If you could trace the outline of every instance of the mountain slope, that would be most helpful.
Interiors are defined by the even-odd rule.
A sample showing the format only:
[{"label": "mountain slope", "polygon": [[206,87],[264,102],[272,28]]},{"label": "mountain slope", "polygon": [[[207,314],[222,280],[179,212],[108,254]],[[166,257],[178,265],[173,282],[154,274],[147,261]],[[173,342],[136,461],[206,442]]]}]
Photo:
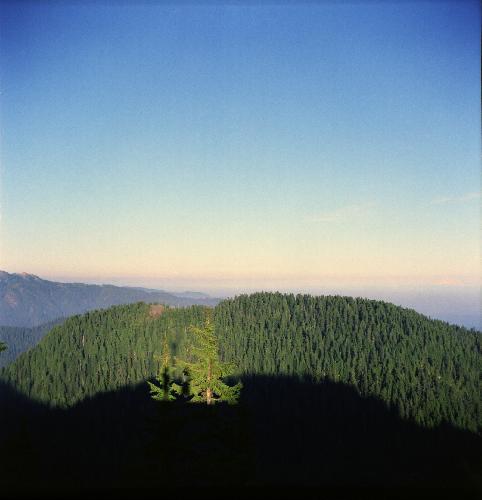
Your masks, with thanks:
[{"label": "mountain slope", "polygon": [[51,328],[63,321],[64,320],[57,320],[45,324],[30,328],[24,327],[18,327],[0,326],[0,342],[4,342],[8,346],[6,350],[0,353],[0,369],[12,362],[21,354],[36,345]]},{"label": "mountain slope", "polygon": [[246,373],[260,373],[272,375],[306,375],[318,381],[330,380],[347,384],[355,388],[361,395],[379,398],[398,411],[401,416],[428,427],[448,422],[457,427],[474,431],[481,428],[481,409],[479,387],[479,376],[481,368],[481,333],[428,318],[414,311],[380,301],[338,296],[315,297],[308,295],[285,295],[278,293],[259,293],[223,301],[216,308],[216,317],[224,358],[237,364]]},{"label": "mountain slope", "polygon": [[[246,376],[254,375],[307,377],[317,382],[330,381],[351,385],[362,397],[376,397],[395,409],[402,417],[431,428],[445,421],[463,429],[475,431],[480,427],[480,410],[478,378],[480,370],[480,333],[429,319],[413,311],[382,302],[344,297],[318,297],[260,293],[221,302],[215,309],[215,319],[222,358],[236,364],[240,373]],[[70,318],[50,331],[37,347],[24,354],[1,372],[1,378],[29,397],[55,405],[69,406],[89,396],[146,380],[156,375],[159,364],[154,354],[161,352],[163,335],[167,332],[173,354],[183,358],[185,351],[187,326],[202,322],[204,308],[199,306],[182,309],[166,309],[159,315],[150,315],[148,305],[142,303],[117,307]]]},{"label": "mountain slope", "polygon": [[5,379],[25,394],[35,399],[57,406],[67,407],[83,399],[105,391],[113,390],[151,378],[158,371],[159,363],[153,355],[160,353],[164,334],[168,333],[174,355],[182,350],[185,331],[191,323],[200,323],[204,308],[197,306],[177,309],[166,308],[160,316],[150,316],[148,304],[142,303],[127,305],[113,306],[112,308],[70,317],[61,325],[54,327],[35,348],[21,355],[16,361],[5,368],[3,372]]},{"label": "mountain slope", "polygon": [[115,305],[133,303],[141,301],[152,303],[162,303],[174,306],[187,306],[195,304],[199,304],[212,306],[218,303],[220,299],[193,296],[185,297],[161,291],[150,291],[137,288],[121,287],[110,285],[90,285],[79,283],[62,283],[45,280],[30,274],[11,274],[0,270],[0,325],[7,326],[32,327],[40,325],[56,319],[82,313],[91,310],[109,307]]}]

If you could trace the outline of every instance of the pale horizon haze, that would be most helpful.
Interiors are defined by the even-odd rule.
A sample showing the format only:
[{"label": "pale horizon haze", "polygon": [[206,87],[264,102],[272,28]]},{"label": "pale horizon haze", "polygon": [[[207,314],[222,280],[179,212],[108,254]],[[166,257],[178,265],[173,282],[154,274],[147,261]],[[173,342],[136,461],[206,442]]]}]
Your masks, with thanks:
[{"label": "pale horizon haze", "polygon": [[336,293],[389,300],[438,318],[482,329],[481,315],[480,2],[468,1],[447,2],[162,2],[158,3],[0,2],[0,270],[33,273],[45,279],[201,291],[222,297],[261,289],[321,294]]}]

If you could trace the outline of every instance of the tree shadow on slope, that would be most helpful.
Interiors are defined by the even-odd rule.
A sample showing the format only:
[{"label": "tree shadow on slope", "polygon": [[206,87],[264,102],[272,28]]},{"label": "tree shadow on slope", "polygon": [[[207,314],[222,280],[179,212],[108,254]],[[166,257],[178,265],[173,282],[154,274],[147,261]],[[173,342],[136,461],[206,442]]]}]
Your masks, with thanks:
[{"label": "tree shadow on slope", "polygon": [[398,412],[376,398],[363,398],[350,386],[329,381],[318,383],[293,377],[279,377],[253,376],[245,378],[241,404],[250,409],[253,438],[256,443],[254,460],[257,480],[260,484],[293,485],[340,485],[398,487],[424,486],[480,488],[480,472],[482,444],[480,436],[445,425],[430,430],[400,418]]},{"label": "tree shadow on slope", "polygon": [[423,486],[480,488],[480,460],[482,448],[480,436],[444,425],[430,430],[402,420],[379,400],[360,397],[351,387],[335,382],[314,383],[293,377],[250,376],[243,379],[244,386],[239,404],[234,406],[220,405],[209,407],[197,404],[159,403],[150,399],[147,383],[87,399],[67,410],[53,409],[24,397],[4,383],[0,387],[0,437],[2,482],[7,491],[22,492],[25,487],[76,491],[86,487],[149,487],[157,489],[186,486],[346,486],[380,486],[397,487]]},{"label": "tree shadow on slope", "polygon": [[46,405],[27,398],[5,383],[0,382],[0,438],[2,482],[3,491],[23,493],[40,489],[75,492],[87,488],[157,488],[178,486],[242,484],[247,476],[249,455],[245,433],[248,429],[241,407],[222,405],[211,407],[197,404],[163,403],[152,400],[146,383],[106,393],[87,399],[68,409],[50,408]]}]

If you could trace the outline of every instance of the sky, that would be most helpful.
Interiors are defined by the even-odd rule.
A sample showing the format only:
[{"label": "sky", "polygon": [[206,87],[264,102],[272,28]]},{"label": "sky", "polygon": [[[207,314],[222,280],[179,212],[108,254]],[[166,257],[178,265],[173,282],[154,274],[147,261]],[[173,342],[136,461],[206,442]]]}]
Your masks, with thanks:
[{"label": "sky", "polygon": [[[225,295],[240,290],[273,289],[316,292],[339,290],[391,298],[404,293],[418,304],[435,296],[456,297],[480,321],[481,252],[480,77],[480,8],[478,2],[248,2],[124,2],[0,2],[0,269],[67,281],[105,282],[177,289],[197,289]],[[437,301],[441,313],[455,300]]]}]

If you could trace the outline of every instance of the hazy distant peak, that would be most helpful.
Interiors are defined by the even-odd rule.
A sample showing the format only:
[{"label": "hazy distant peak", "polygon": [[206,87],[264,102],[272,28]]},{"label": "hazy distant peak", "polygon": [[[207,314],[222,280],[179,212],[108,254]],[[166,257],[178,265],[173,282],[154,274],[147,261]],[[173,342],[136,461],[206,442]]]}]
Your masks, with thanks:
[{"label": "hazy distant peak", "polygon": [[143,290],[139,288],[123,287],[106,284],[100,285],[77,283],[64,283],[45,280],[35,275],[27,273],[8,273],[0,270],[0,324],[6,326],[33,327],[59,318],[83,313],[87,311],[109,307],[113,305],[125,304],[138,302],[157,303],[179,307],[197,304],[208,306],[215,306],[221,300],[190,292],[190,295],[177,295],[172,293],[156,290]]},{"label": "hazy distant peak", "polygon": [[204,299],[211,298],[211,296],[207,294],[202,292],[189,291],[186,291],[182,292],[170,292],[179,297],[191,298],[194,299]]},{"label": "hazy distant peak", "polygon": [[41,278],[33,274],[28,273],[24,272],[20,273],[17,275],[20,276],[23,278],[28,279],[41,280]]},{"label": "hazy distant peak", "polygon": [[0,279],[19,278],[24,279],[37,280],[41,280],[42,279],[33,274],[28,273],[24,272],[18,273],[9,273],[5,271],[1,270],[0,271]]}]

